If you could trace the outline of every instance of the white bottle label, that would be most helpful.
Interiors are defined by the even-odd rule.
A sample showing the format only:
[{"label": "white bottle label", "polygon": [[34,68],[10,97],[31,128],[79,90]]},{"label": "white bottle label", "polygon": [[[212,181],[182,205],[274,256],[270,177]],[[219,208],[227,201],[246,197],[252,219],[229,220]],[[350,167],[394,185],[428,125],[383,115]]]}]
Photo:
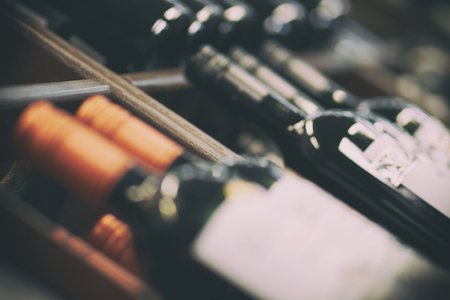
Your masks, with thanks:
[{"label": "white bottle label", "polygon": [[339,150],[352,160],[374,176],[380,180],[395,187],[403,186],[411,192],[422,199],[445,215],[450,218],[450,177],[447,172],[443,171],[435,166],[432,162],[426,159],[420,159],[400,146],[396,140],[387,134],[382,134],[376,138],[368,148],[363,152],[347,138],[343,138],[339,146]]},{"label": "white bottle label", "polygon": [[416,132],[414,136],[424,148],[428,150],[429,156],[435,161],[448,168],[450,159],[450,133],[443,124],[436,120],[430,119],[426,119],[422,125]]},{"label": "white bottle label", "polygon": [[288,173],[281,178],[268,192],[260,192],[247,197],[234,197],[224,202],[210,219],[192,245],[191,250],[192,255],[196,260],[254,297],[262,299],[311,299],[332,300],[389,299],[393,284],[405,268],[423,260],[412,251],[400,245],[390,234],[309,181]]},{"label": "white bottle label", "polygon": [[445,215],[450,218],[450,178],[436,167],[429,161],[421,160],[397,145],[393,139],[386,134],[375,140],[363,154],[371,161],[371,167],[379,176],[388,181],[396,187],[403,186],[435,208]]},{"label": "white bottle label", "polygon": [[420,125],[414,134],[415,138],[431,158],[439,165],[448,169],[450,166],[450,131],[439,121],[428,115],[416,107],[407,107],[399,113],[396,119],[397,123],[404,127],[409,123],[412,122]]}]

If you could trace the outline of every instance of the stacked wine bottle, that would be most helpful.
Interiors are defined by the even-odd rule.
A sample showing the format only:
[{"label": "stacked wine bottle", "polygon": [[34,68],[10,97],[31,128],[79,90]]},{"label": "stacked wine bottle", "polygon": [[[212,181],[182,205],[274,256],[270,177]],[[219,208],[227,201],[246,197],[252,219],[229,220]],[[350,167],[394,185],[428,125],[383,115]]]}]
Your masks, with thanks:
[{"label": "stacked wine bottle", "polygon": [[[372,98],[361,97],[351,91],[353,87],[328,76],[299,53],[345,43],[341,32],[350,33],[350,3],[345,0],[242,0],[72,1],[24,1],[10,3],[97,61],[118,73],[144,71],[149,73],[169,67],[177,67],[190,86],[174,97],[165,91],[151,92],[152,96],[240,155],[221,162],[208,161],[165,135],[105,96],[76,97],[75,105],[61,99],[23,101],[31,105],[0,106],[9,115],[4,126],[9,145],[35,165],[28,189],[5,188],[89,243],[98,250],[139,278],[139,282],[156,290],[139,287],[134,294],[146,298],[189,299],[447,299],[450,294],[450,234],[450,130],[446,127],[448,104],[443,93],[429,103],[411,103],[397,95],[377,95]],[[62,228],[54,234],[56,239],[72,246],[70,234]],[[392,68],[382,60],[374,57],[370,63],[383,71]],[[440,120],[432,115],[437,105],[441,105]]]}]

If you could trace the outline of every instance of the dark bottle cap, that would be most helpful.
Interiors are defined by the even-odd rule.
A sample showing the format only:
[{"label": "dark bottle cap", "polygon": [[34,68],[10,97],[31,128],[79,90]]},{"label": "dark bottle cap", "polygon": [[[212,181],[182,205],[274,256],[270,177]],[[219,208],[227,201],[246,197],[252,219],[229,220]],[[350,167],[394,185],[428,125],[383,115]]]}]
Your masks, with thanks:
[{"label": "dark bottle cap", "polygon": [[310,42],[305,38],[311,36],[311,27],[308,23],[309,10],[300,2],[291,0],[246,0],[253,6],[260,16],[261,19],[262,29],[265,35],[278,40],[284,44],[297,48],[308,44]]},{"label": "dark bottle cap", "polygon": [[349,14],[351,5],[348,0],[300,0],[310,10],[308,18],[309,20],[309,26],[311,29],[313,42],[319,42],[320,46],[320,40],[324,40],[341,25],[344,18]]},{"label": "dark bottle cap", "polygon": [[253,7],[249,5],[246,1],[240,0],[217,0],[224,8],[223,18],[224,20],[219,26],[219,37],[215,44],[217,48],[223,51],[227,51],[232,45],[241,44],[251,46],[257,44],[261,36],[260,29],[260,21]]},{"label": "dark bottle cap", "polygon": [[196,52],[201,44],[208,42],[213,44],[216,43],[219,35],[219,26],[224,20],[224,8],[218,3],[213,0],[183,0],[193,12],[193,17],[190,25],[187,31],[189,42],[189,52]]}]

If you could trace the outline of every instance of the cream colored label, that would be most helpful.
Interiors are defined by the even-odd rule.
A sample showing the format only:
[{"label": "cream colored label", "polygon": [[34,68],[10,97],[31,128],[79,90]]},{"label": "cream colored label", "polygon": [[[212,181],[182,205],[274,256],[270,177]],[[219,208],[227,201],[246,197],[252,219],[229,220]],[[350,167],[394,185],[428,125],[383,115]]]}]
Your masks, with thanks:
[{"label": "cream colored label", "polygon": [[341,151],[356,163],[383,182],[387,182],[395,187],[403,186],[435,208],[445,215],[450,218],[450,178],[447,173],[438,168],[429,159],[420,159],[400,146],[391,136],[384,134],[379,137],[362,153],[351,141],[346,138],[343,139],[339,147]]},{"label": "cream colored label", "polygon": [[423,146],[428,150],[428,154],[435,162],[444,167],[449,168],[450,156],[450,133],[443,124],[436,120],[429,119],[428,121],[424,122],[414,135],[414,136],[419,142]]},{"label": "cream colored label", "polygon": [[402,271],[404,267],[412,262],[421,261],[414,252],[400,245],[384,230],[370,221],[312,183],[295,175],[287,174],[267,192],[261,192],[243,197],[235,197],[224,202],[206,225],[192,245],[191,252],[195,259],[254,297],[261,299],[305,299],[338,300],[389,299],[392,284]]}]

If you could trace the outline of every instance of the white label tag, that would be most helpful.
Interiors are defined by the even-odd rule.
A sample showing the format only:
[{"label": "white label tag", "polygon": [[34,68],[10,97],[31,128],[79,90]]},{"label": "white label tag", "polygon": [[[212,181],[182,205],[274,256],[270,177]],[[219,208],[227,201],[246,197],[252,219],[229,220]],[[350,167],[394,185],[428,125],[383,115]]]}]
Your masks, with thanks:
[{"label": "white label tag", "polygon": [[428,159],[418,157],[402,148],[390,135],[384,134],[374,140],[370,146],[363,152],[347,138],[343,138],[339,146],[339,150],[368,172],[380,180],[389,184],[395,187],[403,186],[448,217],[450,218],[450,177],[447,172],[435,166],[435,164]]},{"label": "white label tag", "polygon": [[235,198],[225,201],[208,222],[192,245],[191,252],[195,259],[251,295],[261,299],[294,299],[349,300],[364,299],[387,293],[405,266],[414,261],[422,261],[414,252],[398,244],[388,233],[311,182],[291,174],[286,174],[267,192],[262,192],[245,197]]}]

